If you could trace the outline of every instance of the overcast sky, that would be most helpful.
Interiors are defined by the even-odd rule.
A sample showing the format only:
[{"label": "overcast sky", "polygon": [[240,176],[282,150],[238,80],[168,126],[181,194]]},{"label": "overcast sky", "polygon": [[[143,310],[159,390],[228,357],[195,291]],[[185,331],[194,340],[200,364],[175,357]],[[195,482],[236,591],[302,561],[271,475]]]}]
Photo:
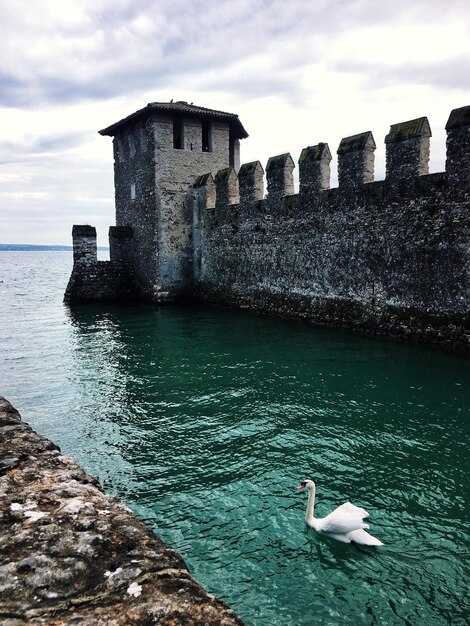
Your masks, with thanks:
[{"label": "overcast sky", "polygon": [[[427,115],[431,125],[431,172],[445,169],[445,125],[451,109],[470,104],[470,0],[208,0],[0,0],[2,19],[0,25],[0,243],[70,244],[73,223],[88,223],[97,226],[99,244],[106,245],[108,226],[114,224],[114,207],[111,138],[98,136],[97,131],[153,101],[181,100],[238,114],[250,136],[241,143],[241,162],[259,159],[264,166],[269,156],[289,151],[296,162],[303,147],[327,141],[334,156],[341,137],[371,129],[376,141],[376,179],[384,178],[384,138],[390,124]],[[336,161],[334,157],[332,185],[336,184]]]}]

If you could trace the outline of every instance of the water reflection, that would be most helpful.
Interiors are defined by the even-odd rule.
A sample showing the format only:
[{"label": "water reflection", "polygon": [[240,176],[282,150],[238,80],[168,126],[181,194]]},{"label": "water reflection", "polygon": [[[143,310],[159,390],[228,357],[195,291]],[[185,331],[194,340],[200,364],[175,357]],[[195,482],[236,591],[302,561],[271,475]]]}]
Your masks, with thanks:
[{"label": "water reflection", "polygon": [[[249,623],[371,623],[417,623],[423,616],[444,621],[452,610],[455,623],[462,617],[465,567],[461,552],[469,549],[462,532],[466,508],[461,492],[469,470],[465,458],[469,437],[462,365],[460,358],[418,349],[311,330],[303,325],[197,309],[114,309],[98,307],[69,312],[75,346],[75,371],[81,374],[81,387],[96,415],[88,417],[88,439],[98,440],[96,414],[102,415],[100,450],[106,449],[106,478],[109,486],[122,496],[168,541],[180,550],[198,577],[237,608]],[[349,498],[371,511],[371,531],[386,543],[384,549],[368,555],[328,539],[321,539],[302,524],[306,502],[291,490],[292,481],[312,476],[318,480],[317,511],[321,517]]]},{"label": "water reflection", "polygon": [[[461,357],[415,346],[379,341],[241,313],[203,309],[91,306],[68,309],[61,304],[69,269],[34,256],[27,261],[4,266],[0,318],[6,321],[0,372],[6,394],[34,427],[55,440],[101,481],[110,492],[118,494],[167,541],[180,551],[201,583],[233,605],[249,624],[457,624],[465,622],[469,555],[467,486],[469,479],[468,363]],[[317,515],[323,516],[348,499],[371,513],[371,532],[385,542],[384,548],[370,556],[322,538],[304,527],[305,497],[291,488],[303,478],[317,478]],[[37,264],[31,284],[30,263]]]},{"label": "water reflection", "polygon": [[[101,404],[106,418],[120,428],[113,441],[131,471],[126,477],[118,473],[114,487],[183,554],[199,577],[236,606],[250,623],[310,623],[312,610],[320,623],[371,623],[387,614],[389,622],[421,619],[422,611],[429,612],[429,595],[422,590],[434,586],[432,609],[444,620],[448,610],[445,591],[438,592],[434,579],[444,573],[454,579],[454,594],[459,594],[463,563],[452,543],[445,545],[450,519],[461,513],[460,485],[465,467],[462,443],[468,436],[458,363],[427,362],[406,346],[397,347],[325,333],[318,335],[305,326],[196,309],[189,315],[181,310],[94,310],[70,314],[77,342],[77,370],[95,373],[105,386]],[[319,482],[318,511],[322,516],[349,497],[371,510],[372,530],[387,543],[383,553],[361,554],[331,540],[320,539],[302,524],[305,503],[289,490],[293,479],[313,474]],[[436,557],[436,543],[447,556]],[[460,521],[452,532],[460,533]]]}]

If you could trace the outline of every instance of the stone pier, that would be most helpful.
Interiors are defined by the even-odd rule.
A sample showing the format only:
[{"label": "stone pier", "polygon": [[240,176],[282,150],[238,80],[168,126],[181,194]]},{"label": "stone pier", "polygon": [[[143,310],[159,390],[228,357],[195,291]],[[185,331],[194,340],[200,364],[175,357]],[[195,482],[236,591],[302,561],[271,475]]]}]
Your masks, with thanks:
[{"label": "stone pier", "polygon": [[189,573],[181,557],[166,545],[116,498],[106,495],[96,479],[86,474],[70,457],[63,455],[55,444],[33,431],[9,402],[0,396],[0,623],[4,626],[15,626],[37,624],[55,626],[74,624],[94,626],[124,626],[157,624],[166,626],[201,625],[239,626],[243,623],[228,607],[205,591]]}]

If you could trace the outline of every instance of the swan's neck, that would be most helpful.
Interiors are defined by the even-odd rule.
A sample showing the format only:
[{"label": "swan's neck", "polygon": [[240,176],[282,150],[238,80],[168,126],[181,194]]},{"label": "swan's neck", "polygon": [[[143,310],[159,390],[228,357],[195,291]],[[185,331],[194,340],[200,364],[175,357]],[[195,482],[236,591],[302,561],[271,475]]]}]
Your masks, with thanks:
[{"label": "swan's neck", "polygon": [[311,488],[313,489],[309,489],[308,502],[307,501],[306,519],[307,523],[312,522],[313,522],[314,518],[314,511],[315,491],[315,487]]}]

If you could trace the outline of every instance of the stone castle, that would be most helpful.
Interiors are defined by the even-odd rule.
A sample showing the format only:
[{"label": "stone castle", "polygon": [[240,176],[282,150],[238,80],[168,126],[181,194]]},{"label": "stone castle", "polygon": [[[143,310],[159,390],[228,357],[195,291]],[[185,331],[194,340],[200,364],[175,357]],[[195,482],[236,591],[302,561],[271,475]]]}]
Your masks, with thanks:
[{"label": "stone castle", "polygon": [[[430,126],[426,117],[392,125],[386,138],[386,179],[374,182],[374,138],[370,131],[342,139],[338,148],[338,187],[330,189],[330,150],[326,142],[304,148],[299,159],[299,193],[294,193],[293,169],[295,165],[289,153],[269,158],[265,171],[259,161],[240,166],[239,141],[248,136],[237,115],[179,102],[154,102],[103,130],[99,134],[113,136],[116,213],[116,225],[109,230],[110,261],[97,261],[95,228],[88,226],[73,226],[74,267],[65,295],[66,302],[143,299],[153,302],[204,301],[288,317],[299,317],[317,323],[465,347],[470,345],[469,321],[470,235],[470,106],[452,110],[447,125],[446,172],[428,174]],[[267,195],[263,192],[266,174]]]}]

